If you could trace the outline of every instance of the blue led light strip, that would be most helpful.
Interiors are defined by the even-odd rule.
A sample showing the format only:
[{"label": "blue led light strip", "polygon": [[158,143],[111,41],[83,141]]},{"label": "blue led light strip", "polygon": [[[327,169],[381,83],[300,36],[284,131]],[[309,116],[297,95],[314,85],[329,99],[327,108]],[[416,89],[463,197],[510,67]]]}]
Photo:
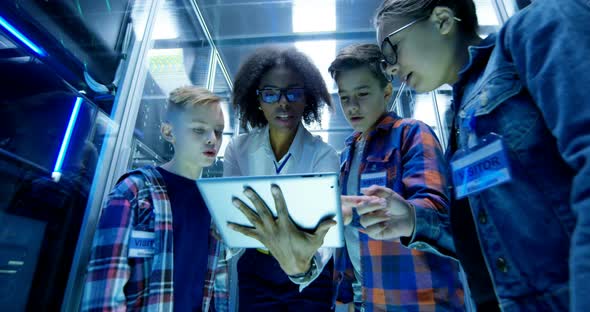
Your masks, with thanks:
[{"label": "blue led light strip", "polygon": [[18,30],[15,28],[3,18],[0,15],[0,26],[1,26],[5,29],[11,34],[28,47],[40,56],[45,56],[47,55],[45,51],[35,44],[24,35]]},{"label": "blue led light strip", "polygon": [[61,174],[61,170],[64,159],[70,142],[71,137],[77,118],[83,99],[80,97],[78,97],[75,102],[65,134],[63,139],[58,157],[56,161],[52,176],[58,176]]}]

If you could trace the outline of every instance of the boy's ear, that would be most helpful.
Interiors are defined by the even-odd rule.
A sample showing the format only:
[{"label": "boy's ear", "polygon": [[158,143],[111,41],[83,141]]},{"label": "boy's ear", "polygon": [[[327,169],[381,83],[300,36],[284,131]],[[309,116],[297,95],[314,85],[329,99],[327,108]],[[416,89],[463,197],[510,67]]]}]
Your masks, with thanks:
[{"label": "boy's ear", "polygon": [[162,136],[165,140],[173,144],[174,144],[174,136],[172,132],[172,126],[170,123],[166,122],[162,122],[160,128]]}]

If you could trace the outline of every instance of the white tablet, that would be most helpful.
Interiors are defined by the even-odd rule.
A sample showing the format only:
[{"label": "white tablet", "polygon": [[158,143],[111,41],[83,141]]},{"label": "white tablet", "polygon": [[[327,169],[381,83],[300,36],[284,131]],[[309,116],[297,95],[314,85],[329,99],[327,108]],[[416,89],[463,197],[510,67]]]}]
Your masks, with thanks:
[{"label": "white tablet", "polygon": [[252,226],[246,217],[232,203],[232,197],[237,197],[255,209],[251,202],[243,193],[244,187],[248,186],[255,190],[267,204],[276,217],[276,211],[273,197],[270,190],[272,184],[277,184],[282,190],[289,213],[296,225],[303,229],[311,230],[316,228],[319,223],[327,218],[332,218],[338,223],[331,228],[325,237],[323,247],[344,247],[343,226],[340,205],[340,192],[337,173],[320,173],[318,174],[303,174],[268,176],[210,178],[198,179],[197,184],[216,226],[226,245],[233,248],[261,248],[265,247],[258,241],[233,230],[226,226],[228,222],[249,226]]}]

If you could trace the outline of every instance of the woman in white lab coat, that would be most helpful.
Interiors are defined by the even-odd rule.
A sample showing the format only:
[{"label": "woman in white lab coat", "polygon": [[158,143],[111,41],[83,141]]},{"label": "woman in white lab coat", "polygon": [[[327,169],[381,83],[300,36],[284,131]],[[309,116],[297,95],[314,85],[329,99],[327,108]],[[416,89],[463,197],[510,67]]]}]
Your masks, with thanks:
[{"label": "woman in white lab coat", "polygon": [[[303,123],[319,122],[323,104],[331,105],[331,98],[320,72],[304,54],[294,49],[282,49],[267,47],[258,50],[243,63],[234,82],[233,104],[239,114],[242,128],[251,127],[251,132],[235,137],[229,144],[224,155],[224,176],[272,175],[321,172],[335,172],[339,170],[339,161],[336,151],[319,137],[315,137],[304,127]],[[332,303],[332,275],[331,250],[319,248],[328,229],[335,223],[332,219],[319,224],[315,233],[301,232],[294,225],[290,231],[277,230],[278,225],[268,224],[253,229],[237,226],[234,229],[261,241],[267,249],[250,249],[231,260],[236,262],[238,287],[236,289],[236,274],[230,274],[233,296],[239,291],[239,311],[329,311]]]}]

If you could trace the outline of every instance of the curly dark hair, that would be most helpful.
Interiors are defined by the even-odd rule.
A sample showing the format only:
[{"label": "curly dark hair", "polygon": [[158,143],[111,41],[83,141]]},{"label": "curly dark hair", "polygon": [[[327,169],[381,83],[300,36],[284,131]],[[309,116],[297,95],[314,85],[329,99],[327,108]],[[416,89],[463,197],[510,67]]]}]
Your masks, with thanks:
[{"label": "curly dark hair", "polygon": [[263,75],[276,66],[284,66],[296,73],[303,79],[306,103],[303,114],[304,123],[320,122],[320,111],[324,104],[331,106],[331,98],[321,74],[317,68],[305,54],[293,48],[281,48],[269,46],[258,49],[243,62],[235,78],[232,99],[233,105],[239,115],[241,122],[241,126],[245,128],[247,124],[253,127],[264,127],[268,123],[262,111],[258,109],[259,103],[256,91]]}]

